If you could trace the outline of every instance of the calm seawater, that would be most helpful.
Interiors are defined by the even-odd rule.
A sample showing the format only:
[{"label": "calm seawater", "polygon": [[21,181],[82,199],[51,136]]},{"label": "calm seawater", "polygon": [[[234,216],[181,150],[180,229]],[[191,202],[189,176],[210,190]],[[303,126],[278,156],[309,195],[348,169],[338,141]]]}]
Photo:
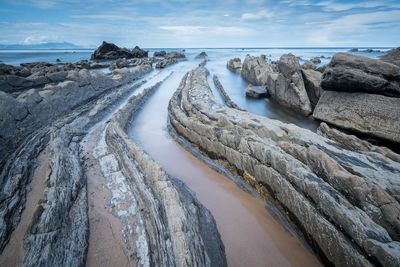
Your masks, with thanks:
[{"label": "calm seawater", "polygon": [[[196,55],[205,50],[211,60],[227,60],[233,57],[239,57],[244,58],[245,54],[258,55],[263,54],[269,56],[273,60],[277,60],[283,53],[292,53],[306,60],[310,59],[311,57],[320,56],[330,57],[337,52],[348,52],[350,48],[267,48],[233,48],[221,49],[209,48],[200,49],[185,49],[185,52],[189,60],[194,59]],[[73,50],[0,50],[0,63],[4,63],[14,65],[18,65],[21,63],[43,61],[52,63],[56,63],[56,60],[59,59],[63,62],[73,63],[82,60],[89,60],[93,50],[85,49]],[[375,53],[357,52],[356,54],[376,58],[382,55],[382,53]],[[169,49],[157,49],[146,49],[150,51],[149,55],[151,56],[154,51],[164,50],[169,51],[183,50],[179,48]],[[373,48],[383,51],[389,50],[386,48]],[[322,59],[323,63],[329,62],[329,59]]]},{"label": "calm seawater", "polygon": [[[282,121],[286,123],[292,123],[304,128],[316,131],[319,123],[310,117],[305,117],[288,109],[276,104],[270,99],[253,99],[245,96],[245,91],[248,84],[241,76],[228,70],[226,66],[227,61],[232,58],[237,57],[244,59],[247,54],[254,55],[259,55],[264,54],[271,60],[278,60],[281,55],[287,53],[293,53],[300,58],[300,64],[313,57],[320,56],[326,57],[321,59],[321,64],[327,64],[335,53],[342,52],[348,52],[350,48],[276,48],[272,49],[268,48],[222,49],[214,49],[206,48],[204,49],[185,49],[185,53],[189,61],[195,62],[200,60],[195,58],[200,52],[205,51],[208,55],[209,60],[206,66],[211,75],[208,76],[210,86],[218,101],[222,103],[222,99],[219,93],[213,85],[212,76],[216,74],[233,101],[243,108],[253,113]],[[18,65],[21,63],[43,61],[53,63],[58,59],[63,63],[71,63],[86,59],[89,60],[93,50],[0,50],[0,63]],[[373,58],[379,58],[384,53],[374,52],[370,53],[362,52],[357,52],[352,54],[367,56]],[[169,51],[179,51],[183,49],[149,49],[149,57],[156,51],[164,50]],[[376,50],[387,51],[389,48],[373,48]],[[109,70],[102,70],[108,73]]]}]

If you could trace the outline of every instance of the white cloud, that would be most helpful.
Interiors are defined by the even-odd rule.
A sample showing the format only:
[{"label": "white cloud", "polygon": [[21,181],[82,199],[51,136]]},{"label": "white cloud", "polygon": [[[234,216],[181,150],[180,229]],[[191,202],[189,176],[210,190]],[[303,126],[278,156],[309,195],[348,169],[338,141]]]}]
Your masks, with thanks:
[{"label": "white cloud", "polygon": [[374,1],[369,1],[357,3],[339,3],[332,1],[324,1],[316,4],[318,6],[320,6],[324,8],[324,10],[329,11],[344,11],[356,8],[371,8],[378,7],[383,5],[382,2]]},{"label": "white cloud", "polygon": [[58,37],[52,37],[45,35],[30,35],[32,36],[27,36],[22,43],[25,44],[37,44],[49,42],[54,42],[58,40]]},{"label": "white cloud", "polygon": [[251,30],[243,27],[225,26],[159,26],[160,29],[172,32],[175,34],[180,35],[192,35],[205,34],[205,36],[209,34],[236,34],[245,33],[250,31]]},{"label": "white cloud", "polygon": [[[363,34],[371,35],[372,33],[371,28],[376,24],[384,24],[388,23],[400,26],[400,10],[394,10],[392,11],[385,11],[364,13],[348,15],[340,17],[322,25],[318,28],[308,34],[309,41],[318,43],[324,45],[335,45],[339,44],[343,45],[349,43],[356,42],[358,37],[365,35]],[[379,34],[387,34],[381,30]],[[393,30],[388,27],[388,31]]]},{"label": "white cloud", "polygon": [[267,9],[264,9],[257,12],[251,13],[246,13],[242,14],[241,18],[244,20],[248,21],[252,21],[268,19],[272,17],[273,15],[273,13],[268,11]]}]

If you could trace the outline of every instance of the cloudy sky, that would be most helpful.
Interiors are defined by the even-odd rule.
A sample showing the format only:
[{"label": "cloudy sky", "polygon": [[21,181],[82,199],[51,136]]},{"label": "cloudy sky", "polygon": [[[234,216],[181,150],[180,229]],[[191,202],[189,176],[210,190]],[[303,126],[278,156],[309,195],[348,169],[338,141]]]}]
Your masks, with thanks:
[{"label": "cloudy sky", "polygon": [[228,0],[224,1],[210,0],[135,0],[129,1],[111,0],[0,0],[0,44],[30,44],[48,42],[70,42],[81,45],[95,47],[103,40],[110,41],[122,46],[132,47],[136,45],[143,47],[260,47],[371,46],[400,46],[400,0],[356,1],[328,0],[324,1],[304,0],[285,0],[279,1],[257,0]]}]

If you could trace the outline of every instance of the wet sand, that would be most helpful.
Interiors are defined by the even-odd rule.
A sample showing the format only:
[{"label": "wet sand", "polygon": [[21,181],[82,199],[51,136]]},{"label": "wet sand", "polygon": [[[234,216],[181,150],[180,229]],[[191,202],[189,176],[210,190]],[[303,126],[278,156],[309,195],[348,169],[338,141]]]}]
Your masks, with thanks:
[{"label": "wet sand", "polygon": [[85,175],[87,180],[89,215],[89,223],[90,227],[89,242],[86,264],[87,267],[110,266],[134,266],[124,248],[124,242],[122,236],[122,226],[120,220],[112,214],[108,203],[111,198],[111,193],[106,185],[106,181],[102,173],[98,162],[92,155],[93,151],[99,140],[104,129],[104,124],[100,124],[83,140],[82,144]]},{"label": "wet sand", "polygon": [[298,238],[288,231],[266,210],[264,202],[239,188],[233,181],[211,169],[207,165],[177,144],[169,135],[167,131],[167,107],[169,99],[177,88],[184,74],[189,67],[176,69],[172,77],[165,82],[149,100],[140,112],[128,134],[141,144],[148,153],[170,174],[185,182],[196,194],[198,198],[212,213],[216,220],[226,251],[229,266],[321,266],[320,262],[302,243]]},{"label": "wet sand", "polygon": [[50,173],[49,156],[49,149],[48,147],[40,153],[37,159],[37,166],[34,171],[31,184],[31,191],[27,195],[26,204],[21,216],[21,220],[16,229],[12,233],[9,242],[4,249],[0,257],[0,266],[20,266],[22,262],[24,253],[23,244],[24,237],[32,221],[33,216],[43,195],[46,185],[46,180]]}]

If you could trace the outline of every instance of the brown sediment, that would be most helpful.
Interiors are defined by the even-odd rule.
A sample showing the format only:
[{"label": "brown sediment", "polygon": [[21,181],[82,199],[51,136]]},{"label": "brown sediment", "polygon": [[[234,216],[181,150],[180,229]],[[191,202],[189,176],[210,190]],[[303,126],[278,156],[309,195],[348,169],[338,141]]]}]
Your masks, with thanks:
[{"label": "brown sediment", "polygon": [[8,243],[0,256],[0,266],[17,266],[21,265],[23,259],[24,251],[23,247],[24,237],[30,225],[35,212],[38,207],[38,204],[42,197],[46,186],[46,180],[51,171],[49,166],[49,149],[47,146],[39,155],[37,158],[37,166],[33,174],[30,186],[31,186],[31,191],[27,195],[25,207],[21,215],[21,219],[16,229],[12,233]]},{"label": "brown sediment", "polygon": [[304,246],[300,239],[278,222],[267,209],[264,202],[239,188],[234,182],[225,176],[213,170],[207,165],[187,151],[170,138],[166,131],[167,101],[171,96],[167,96],[169,88],[176,88],[178,84],[174,85],[168,80],[142,109],[134,123],[134,128],[132,133],[143,146],[148,153],[171,175],[176,177],[185,182],[190,189],[194,191],[197,197],[212,213],[217,223],[224,244],[229,266],[321,266],[315,255]]},{"label": "brown sediment", "polygon": [[89,239],[89,244],[86,262],[86,266],[134,266],[124,248],[124,242],[122,236],[122,226],[120,220],[111,213],[107,203],[111,197],[111,193],[106,185],[106,181],[102,173],[98,161],[91,155],[99,139],[104,128],[100,126],[93,130],[82,143],[85,174],[87,179],[88,197],[89,211],[88,209],[90,230]]}]

